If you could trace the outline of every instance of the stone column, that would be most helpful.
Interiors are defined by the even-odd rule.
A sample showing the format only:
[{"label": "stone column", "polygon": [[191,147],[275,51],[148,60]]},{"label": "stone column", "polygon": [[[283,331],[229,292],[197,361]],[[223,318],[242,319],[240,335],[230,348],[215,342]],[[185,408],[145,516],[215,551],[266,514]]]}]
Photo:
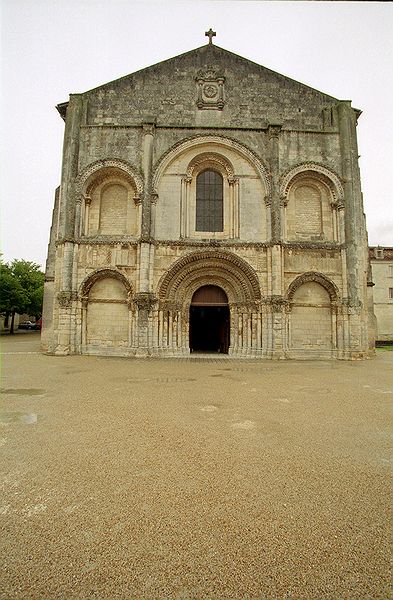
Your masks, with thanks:
[{"label": "stone column", "polygon": [[146,356],[150,354],[150,345],[149,343],[152,336],[149,333],[149,317],[154,305],[157,300],[153,294],[144,292],[140,292],[134,296],[133,302],[134,302],[137,308],[138,341],[137,355]]},{"label": "stone column", "polygon": [[90,215],[91,197],[89,196],[85,196],[84,199],[84,234],[86,237],[89,233],[89,221]]},{"label": "stone column", "polygon": [[142,227],[142,200],[139,196],[135,196],[134,195],[133,200],[136,210],[136,235],[139,236],[141,235]]},{"label": "stone column", "polygon": [[152,232],[151,216],[152,212],[151,207],[151,198],[153,147],[155,130],[154,121],[143,123],[142,160],[142,164],[144,176],[144,194],[142,202],[141,232],[139,258],[139,292],[148,294],[151,290],[150,273],[150,244]]},{"label": "stone column", "polygon": [[75,179],[78,173],[79,147],[79,131],[82,120],[83,106],[82,94],[70,95],[66,116],[66,121],[64,137],[62,170],[59,205],[58,226],[58,240],[63,246],[63,259],[61,273],[59,280],[59,292],[57,296],[57,305],[53,308],[58,314],[57,346],[55,352],[59,354],[68,354],[73,351],[74,342],[71,338],[71,332],[74,328],[76,291],[73,287],[74,279],[74,241],[78,223],[78,211],[77,204],[78,198],[75,191]]},{"label": "stone column", "polygon": [[281,211],[279,193],[279,137],[282,126],[281,124],[270,124],[268,128],[269,148],[269,157],[271,176],[272,189],[271,194],[271,217],[272,241],[276,243],[280,242],[282,238],[281,225]]},{"label": "stone column", "polygon": [[363,204],[360,182],[360,175],[358,163],[358,152],[356,132],[357,117],[359,113],[352,108],[350,101],[343,101],[338,104],[342,174],[344,182],[346,262],[347,268],[349,319],[349,337],[351,350],[354,357],[363,352],[368,352],[368,332],[367,297],[367,237],[365,228]]},{"label": "stone column", "polygon": [[[282,273],[283,269],[282,258],[282,249],[281,202],[279,192],[279,137],[281,129],[281,124],[271,124],[268,128],[270,164],[272,189],[271,194],[271,217],[272,239],[273,244],[270,250],[271,254],[271,267],[270,274],[271,292],[272,298],[281,298],[282,292]],[[274,335],[280,330],[280,326],[274,326]],[[276,342],[281,345],[283,344],[281,339]],[[277,318],[273,316],[273,322],[276,323]],[[276,345],[274,339],[272,344]]]},{"label": "stone column", "polygon": [[346,255],[348,279],[348,293],[351,301],[357,303],[361,296],[361,275],[360,271],[363,266],[360,259],[364,249],[360,247],[363,242],[363,210],[360,186],[360,175],[359,175],[356,133],[356,115],[349,101],[341,101],[338,106],[342,173],[344,181],[345,207],[345,240],[347,247]]},{"label": "stone column", "polygon": [[181,195],[180,218],[180,238],[189,238],[189,228],[190,208],[189,204],[190,198],[190,190],[192,179],[191,177],[186,176],[181,179]]},{"label": "stone column", "polygon": [[156,213],[156,206],[158,199],[158,194],[154,192],[155,193],[151,193],[150,198],[151,221],[151,238],[155,239]]},{"label": "stone column", "polygon": [[74,234],[74,238],[76,239],[80,237],[82,230],[81,224],[82,216],[82,207],[83,197],[79,196],[76,201],[75,212]]},{"label": "stone column", "polygon": [[141,234],[142,238],[149,239],[151,235],[151,209],[150,200],[152,176],[152,169],[153,153],[155,129],[154,120],[142,124],[143,129],[142,158],[142,165],[144,176],[144,198],[142,214],[142,229]]},{"label": "stone column", "polygon": [[64,137],[60,200],[59,223],[59,238],[66,238],[73,237],[74,232],[75,210],[75,204],[76,200],[74,186],[74,182],[78,172],[79,146],[79,131],[81,123],[83,110],[83,102],[81,94],[71,94],[67,108]]},{"label": "stone column", "polygon": [[230,230],[229,234],[230,238],[240,238],[240,230],[239,207],[239,179],[234,177],[228,179],[230,194]]}]

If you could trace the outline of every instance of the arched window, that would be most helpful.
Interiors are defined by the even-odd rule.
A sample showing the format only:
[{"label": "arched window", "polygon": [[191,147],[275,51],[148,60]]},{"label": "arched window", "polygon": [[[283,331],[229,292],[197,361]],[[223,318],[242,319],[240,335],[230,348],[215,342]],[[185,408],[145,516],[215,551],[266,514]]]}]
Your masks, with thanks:
[{"label": "arched window", "polygon": [[198,174],[196,181],[196,223],[195,227],[196,231],[223,232],[223,178],[221,174],[212,170],[205,170]]}]

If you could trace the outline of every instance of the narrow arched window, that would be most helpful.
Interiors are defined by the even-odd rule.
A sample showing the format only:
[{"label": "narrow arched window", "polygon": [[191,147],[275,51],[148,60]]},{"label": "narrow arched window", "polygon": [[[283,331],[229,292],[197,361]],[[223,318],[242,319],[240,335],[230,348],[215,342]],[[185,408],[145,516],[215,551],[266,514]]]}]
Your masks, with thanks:
[{"label": "narrow arched window", "polygon": [[223,179],[220,173],[210,170],[205,170],[198,175],[196,181],[196,231],[201,231],[218,232],[223,231]]}]

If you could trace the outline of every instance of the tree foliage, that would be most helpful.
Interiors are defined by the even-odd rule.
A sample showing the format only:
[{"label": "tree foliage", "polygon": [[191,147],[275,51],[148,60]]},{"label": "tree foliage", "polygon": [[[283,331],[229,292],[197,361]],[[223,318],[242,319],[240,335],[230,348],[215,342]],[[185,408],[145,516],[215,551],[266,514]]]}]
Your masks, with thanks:
[{"label": "tree foliage", "polygon": [[39,265],[33,262],[22,260],[15,260],[8,264],[0,262],[0,313],[7,316],[10,315],[13,317],[15,313],[34,315],[37,319],[42,315],[42,307],[45,275],[41,271]]}]

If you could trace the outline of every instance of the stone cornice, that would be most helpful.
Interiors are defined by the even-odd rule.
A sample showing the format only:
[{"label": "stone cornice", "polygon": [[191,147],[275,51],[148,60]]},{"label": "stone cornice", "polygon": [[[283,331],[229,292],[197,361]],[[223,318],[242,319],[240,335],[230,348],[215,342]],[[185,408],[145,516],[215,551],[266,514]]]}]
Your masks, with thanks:
[{"label": "stone cornice", "polygon": [[[226,132],[230,131],[265,132],[269,129],[267,121],[259,127],[225,126],[208,126],[198,125],[197,127],[190,125],[155,125],[155,130],[165,130],[204,131],[210,130],[215,132],[222,131]],[[130,129],[141,130],[141,123],[117,124],[89,124],[81,125],[79,129]],[[282,126],[281,133],[296,133],[315,134],[332,135],[337,136],[339,132],[338,128],[326,130],[320,129],[289,128],[286,124]]]},{"label": "stone cornice", "polygon": [[119,244],[136,247],[141,243],[148,243],[158,247],[164,247],[217,248],[231,248],[235,249],[244,248],[270,248],[276,246],[280,246],[285,249],[318,250],[330,250],[339,251],[347,248],[347,244],[341,244],[333,242],[309,242],[305,241],[283,242],[273,240],[262,242],[250,242],[238,240],[194,239],[159,240],[148,237],[139,238],[123,236],[97,236],[93,237],[73,238],[63,238],[56,241],[56,246],[60,246],[65,243],[72,243],[80,245],[86,245],[115,246]]}]

